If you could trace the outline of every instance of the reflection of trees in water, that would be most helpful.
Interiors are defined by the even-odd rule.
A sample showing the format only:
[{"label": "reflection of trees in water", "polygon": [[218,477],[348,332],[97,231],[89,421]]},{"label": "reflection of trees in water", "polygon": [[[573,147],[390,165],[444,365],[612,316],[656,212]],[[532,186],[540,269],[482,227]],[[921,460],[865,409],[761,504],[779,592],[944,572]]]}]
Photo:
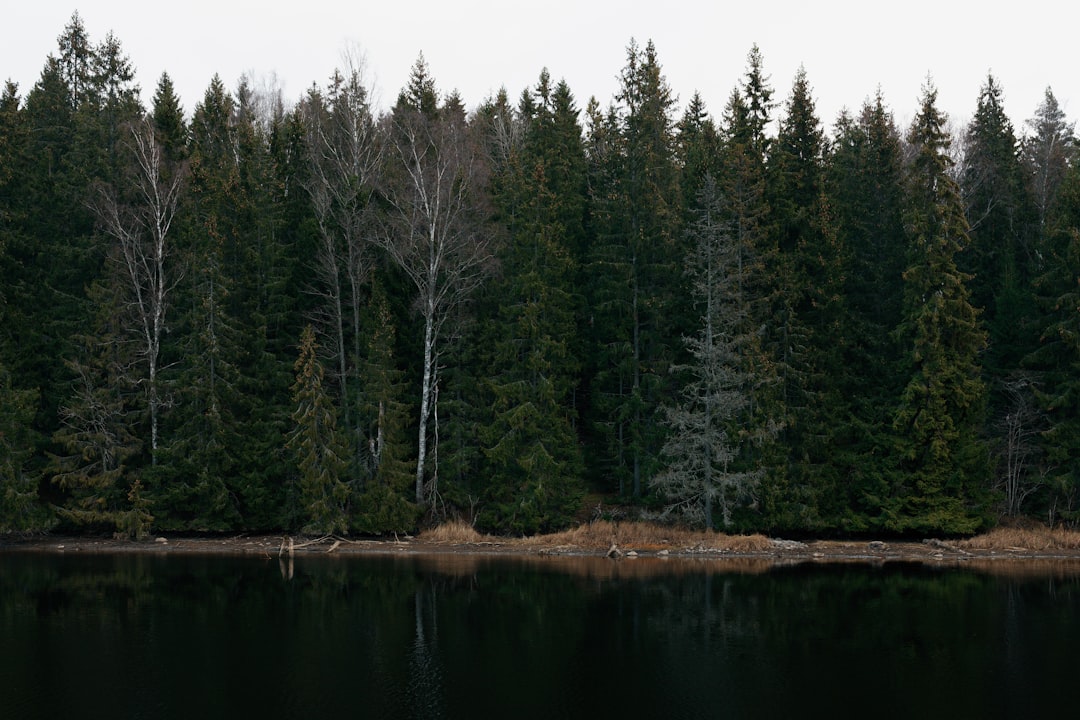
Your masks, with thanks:
[{"label": "reflection of trees in water", "polygon": [[409,661],[408,699],[417,716],[428,718],[444,717],[443,671],[438,642],[438,593],[434,581],[417,585],[414,595],[414,613],[415,627],[413,643]]}]

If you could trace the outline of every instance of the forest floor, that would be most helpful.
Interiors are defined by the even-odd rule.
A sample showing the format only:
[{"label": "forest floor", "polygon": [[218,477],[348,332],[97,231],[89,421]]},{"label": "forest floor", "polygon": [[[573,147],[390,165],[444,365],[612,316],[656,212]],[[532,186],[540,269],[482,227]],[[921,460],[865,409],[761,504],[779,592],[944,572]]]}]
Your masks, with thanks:
[{"label": "forest floor", "polygon": [[168,553],[250,555],[273,557],[304,554],[430,554],[594,557],[627,560],[654,558],[734,559],[764,561],[770,565],[809,562],[920,562],[932,564],[1011,563],[1023,560],[1057,561],[1080,565],[1080,532],[1036,526],[998,528],[985,534],[966,539],[844,540],[786,540],[757,535],[738,535],[686,530],[642,522],[614,522],[599,520],[556,534],[519,538],[483,535],[463,523],[450,523],[410,536],[370,539],[329,536],[321,538],[284,535],[157,536],[138,541],[103,537],[46,535],[0,536],[0,551],[31,551],[73,553]]}]

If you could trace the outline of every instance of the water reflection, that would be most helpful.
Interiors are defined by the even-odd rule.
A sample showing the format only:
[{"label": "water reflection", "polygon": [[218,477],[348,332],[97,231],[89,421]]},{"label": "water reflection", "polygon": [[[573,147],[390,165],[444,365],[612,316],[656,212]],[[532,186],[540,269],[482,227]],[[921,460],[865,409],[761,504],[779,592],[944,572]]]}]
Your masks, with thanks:
[{"label": "water reflection", "polygon": [[843,712],[881,717],[979,717],[1072,715],[1068,696],[1080,634],[1080,567],[1066,563],[1002,574],[1005,564],[978,570],[898,564],[798,565],[777,568],[766,563],[642,559],[617,562],[601,558],[503,558],[479,556],[218,558],[193,556],[58,556],[0,553],[0,718],[109,717],[340,717],[344,718],[765,717]]}]

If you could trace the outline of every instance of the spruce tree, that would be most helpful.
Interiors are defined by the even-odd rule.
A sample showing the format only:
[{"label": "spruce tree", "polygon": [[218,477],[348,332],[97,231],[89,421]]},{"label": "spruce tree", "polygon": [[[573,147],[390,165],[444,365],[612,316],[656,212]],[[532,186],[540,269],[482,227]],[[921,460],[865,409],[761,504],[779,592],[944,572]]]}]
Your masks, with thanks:
[{"label": "spruce tree", "polygon": [[310,325],[304,329],[295,368],[296,380],[292,389],[295,408],[292,416],[293,426],[287,437],[286,447],[293,456],[299,480],[301,513],[304,533],[327,535],[346,532],[348,528],[347,506],[348,486],[342,479],[348,465],[347,448],[337,430],[337,411],[323,384],[324,372],[318,357],[314,331]]},{"label": "spruce tree", "polygon": [[1030,344],[1024,332],[1031,332],[1032,299],[1031,276],[1034,246],[1035,208],[1028,195],[1019,153],[1019,143],[1004,109],[1002,89],[993,76],[989,76],[980,93],[976,113],[966,132],[962,170],[959,178],[969,220],[971,243],[957,258],[961,270],[971,275],[972,302],[981,311],[989,332],[988,371],[993,378],[1000,379],[1018,367],[1020,359]]},{"label": "spruce tree", "polygon": [[838,342],[844,369],[839,378],[845,415],[836,430],[833,463],[847,480],[836,489],[832,513],[836,526],[849,531],[866,531],[896,478],[891,423],[904,381],[896,360],[901,354],[896,330],[902,316],[903,274],[906,257],[906,233],[903,221],[903,196],[900,135],[880,93],[865,103],[857,118],[844,114],[839,121],[828,162],[828,198],[835,217],[840,244],[844,249],[843,330]]},{"label": "spruce tree", "polygon": [[716,527],[716,512],[724,529],[732,529],[738,509],[753,506],[763,473],[750,447],[766,439],[769,427],[754,427],[751,416],[755,385],[754,362],[759,351],[751,317],[749,273],[752,267],[744,262],[744,251],[730,226],[732,216],[712,175],[702,178],[695,220],[686,230],[695,247],[686,264],[692,283],[692,296],[700,316],[700,330],[684,339],[690,358],[688,365],[674,367],[679,377],[686,379],[677,404],[666,407],[666,421],[671,431],[662,450],[668,465],[651,482],[668,504],[665,512],[678,514],[710,529]]},{"label": "spruce tree", "polygon": [[774,523],[798,528],[819,527],[827,521],[822,516],[823,505],[835,506],[838,476],[830,450],[838,420],[840,363],[842,306],[843,256],[831,210],[825,195],[824,156],[827,148],[824,133],[818,120],[805,70],[799,68],[768,159],[769,203],[776,240],[775,253],[765,258],[772,287],[767,292],[772,317],[766,332],[778,373],[786,427],[781,438],[789,453],[786,480],[766,501],[766,510],[774,514]]},{"label": "spruce tree", "polygon": [[51,523],[49,514],[38,499],[38,474],[31,463],[36,447],[41,443],[32,425],[38,401],[38,391],[15,388],[11,375],[0,362],[0,534],[12,532],[38,531],[48,529]]},{"label": "spruce tree", "polygon": [[1051,223],[1058,191],[1077,152],[1077,143],[1075,135],[1075,123],[1067,122],[1065,114],[1052,90],[1048,87],[1034,117],[1027,121],[1029,131],[1022,143],[1022,155],[1030,192],[1036,207],[1040,239],[1052,230]]},{"label": "spruce tree", "polygon": [[495,177],[495,201],[508,235],[498,254],[503,275],[488,288],[498,304],[486,336],[491,338],[485,384],[491,400],[491,416],[479,432],[485,450],[488,481],[478,522],[488,529],[525,533],[559,528],[570,520],[582,491],[582,461],[570,403],[579,365],[574,355],[577,323],[576,294],[570,284],[577,273],[568,235],[582,219],[561,205],[564,199],[580,212],[580,195],[573,195],[574,184],[584,178],[574,157],[584,160],[579,133],[563,133],[563,124],[573,127],[577,112],[565,87],[558,98],[545,70],[534,92],[524,95],[517,114],[523,126],[521,143],[511,144]]},{"label": "spruce tree", "polygon": [[1080,383],[1080,324],[1077,319],[1080,314],[1080,230],[1080,171],[1074,166],[1064,178],[1055,200],[1055,207],[1044,244],[1043,273],[1035,280],[1041,309],[1039,317],[1040,335],[1038,344],[1026,359],[1025,365],[1036,374],[1037,398],[1049,424],[1040,437],[1039,448],[1043,454],[1040,470],[1043,488],[1035,499],[1041,516],[1046,517],[1051,525],[1063,521],[1075,526],[1080,519]]},{"label": "spruce tree", "polygon": [[[738,250],[740,284],[737,291],[747,306],[748,341],[741,351],[752,379],[751,400],[739,438],[752,440],[741,445],[744,453],[743,463],[762,472],[760,500],[773,500],[785,481],[786,465],[783,446],[777,441],[787,421],[781,390],[780,374],[774,351],[768,346],[769,330],[774,324],[771,307],[774,289],[770,259],[776,256],[775,236],[770,225],[765,158],[761,149],[767,143],[741,89],[737,88],[731,93],[721,123],[722,159],[718,186],[724,201],[725,222]],[[773,506],[758,502],[757,509],[765,511],[766,517],[757,519],[758,527],[774,522]]]},{"label": "spruce tree", "polygon": [[601,235],[592,262],[596,272],[604,274],[605,287],[596,287],[592,304],[597,318],[596,334],[602,357],[593,386],[598,429],[606,436],[611,474],[619,479],[620,490],[638,499],[655,469],[663,434],[658,407],[669,389],[667,368],[676,360],[675,334],[669,333],[675,299],[682,292],[674,258],[682,256],[678,230],[681,212],[672,115],[675,99],[661,68],[655,47],[651,41],[642,49],[633,40],[627,49],[627,63],[620,76],[619,106],[609,119],[608,141],[615,141],[597,159],[609,165],[611,185],[596,184],[593,213]]},{"label": "spruce tree", "polygon": [[924,532],[969,533],[979,529],[988,476],[987,448],[980,435],[984,423],[985,394],[980,357],[987,340],[966,284],[970,277],[956,269],[956,255],[970,242],[959,189],[951,174],[950,140],[943,115],[936,107],[937,90],[929,81],[923,91],[922,106],[907,136],[915,154],[907,171],[908,197],[906,221],[910,232],[909,265],[905,272],[905,307],[901,330],[906,343],[907,379],[894,422],[903,474],[900,484],[886,502],[881,519],[884,529]]},{"label": "spruce tree", "polygon": [[355,531],[373,534],[410,531],[415,525],[417,512],[412,493],[411,448],[407,435],[410,408],[405,401],[406,388],[403,371],[398,367],[396,351],[396,327],[387,296],[380,282],[373,280],[365,325],[368,329],[364,359],[359,377],[361,387],[358,407],[360,427],[367,444],[362,457],[364,481],[357,489],[349,526]]},{"label": "spruce tree", "polygon": [[52,435],[57,452],[51,455],[49,470],[52,481],[63,494],[64,501],[58,512],[61,519],[83,529],[114,530],[117,535],[138,538],[147,535],[154,520],[148,508],[153,501],[143,494],[144,483],[140,473],[143,439],[140,430],[141,411],[138,388],[128,369],[135,361],[133,348],[120,321],[125,311],[119,280],[119,263],[108,263],[105,278],[92,284],[89,295],[96,308],[95,321],[88,331],[77,336],[80,346],[77,356],[66,363],[74,379],[70,395],[60,409],[61,427]]},{"label": "spruce tree", "polygon": [[178,243],[186,270],[182,283],[177,289],[176,342],[169,357],[174,404],[164,430],[161,467],[155,474],[153,492],[162,528],[198,530],[226,530],[240,520],[235,483],[240,476],[240,458],[245,439],[241,423],[243,381],[239,370],[244,344],[236,315],[235,282],[231,273],[250,266],[238,257],[237,199],[241,196],[234,117],[235,103],[216,76],[195,111],[191,128],[189,216]]}]

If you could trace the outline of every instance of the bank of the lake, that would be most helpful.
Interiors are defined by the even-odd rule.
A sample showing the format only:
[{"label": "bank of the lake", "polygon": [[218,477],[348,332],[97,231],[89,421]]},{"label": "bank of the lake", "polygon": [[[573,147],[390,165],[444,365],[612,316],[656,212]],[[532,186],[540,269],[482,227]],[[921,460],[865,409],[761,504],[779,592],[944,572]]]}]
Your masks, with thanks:
[{"label": "bank of the lake", "polygon": [[615,523],[600,520],[560,533],[524,538],[481,535],[462,523],[450,523],[410,536],[374,539],[331,536],[315,538],[283,534],[263,535],[152,536],[138,541],[99,536],[42,535],[0,536],[0,551],[33,551],[59,553],[119,553],[252,555],[270,558],[301,554],[351,555],[428,554],[546,556],[581,556],[631,560],[650,558],[673,559],[755,560],[771,563],[814,562],[923,562],[933,564],[978,564],[1029,561],[1080,560],[1080,533],[1042,527],[1002,528],[968,539],[840,540],[834,539],[798,540],[684,530],[647,523]]}]

